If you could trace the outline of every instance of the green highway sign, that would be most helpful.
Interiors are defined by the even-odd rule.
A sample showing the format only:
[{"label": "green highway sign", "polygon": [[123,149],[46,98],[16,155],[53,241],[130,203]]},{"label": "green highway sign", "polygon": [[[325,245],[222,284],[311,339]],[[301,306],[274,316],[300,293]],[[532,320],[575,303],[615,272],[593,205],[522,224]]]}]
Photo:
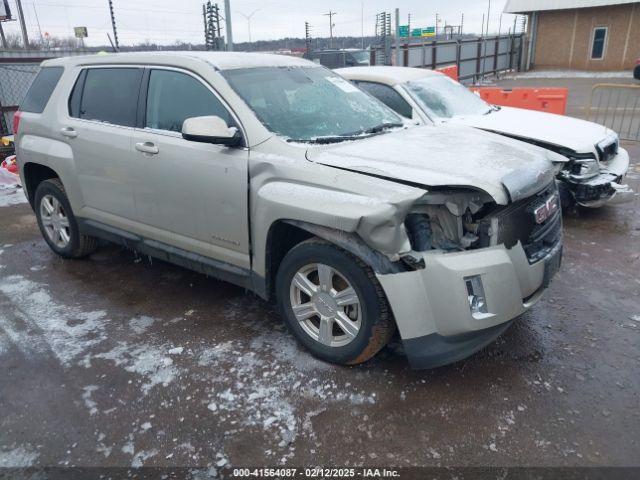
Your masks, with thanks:
[{"label": "green highway sign", "polygon": [[401,25],[399,26],[398,27],[398,31],[399,37],[409,37],[409,26],[407,25]]},{"label": "green highway sign", "polygon": [[435,27],[428,27],[424,28],[415,28],[411,30],[411,37],[431,37],[435,36],[436,32]]}]

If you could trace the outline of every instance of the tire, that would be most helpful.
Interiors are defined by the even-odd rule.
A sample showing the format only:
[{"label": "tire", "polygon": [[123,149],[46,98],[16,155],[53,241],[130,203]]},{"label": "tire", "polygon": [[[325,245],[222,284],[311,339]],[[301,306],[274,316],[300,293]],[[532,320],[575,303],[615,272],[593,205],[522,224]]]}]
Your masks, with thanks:
[{"label": "tire", "polygon": [[640,80],[640,65],[637,65],[634,70],[634,78],[638,80]]},{"label": "tire", "polygon": [[[395,326],[383,291],[372,270],[359,259],[331,244],[317,239],[311,239],[299,244],[289,251],[281,263],[276,278],[276,296],[280,312],[287,326],[297,340],[315,356],[328,362],[346,365],[352,365],[364,362],[376,355],[391,339],[395,331]],[[330,288],[323,287],[320,271],[325,278],[331,278]],[[310,281],[317,290],[312,290],[304,278]],[[327,266],[332,273],[327,277]],[[294,313],[294,305],[298,316]]]},{"label": "tire", "polygon": [[63,186],[58,178],[46,180],[40,183],[36,189],[34,207],[39,228],[45,241],[54,252],[62,257],[75,259],[85,257],[96,250],[98,243],[97,238],[81,234],[79,228]]}]

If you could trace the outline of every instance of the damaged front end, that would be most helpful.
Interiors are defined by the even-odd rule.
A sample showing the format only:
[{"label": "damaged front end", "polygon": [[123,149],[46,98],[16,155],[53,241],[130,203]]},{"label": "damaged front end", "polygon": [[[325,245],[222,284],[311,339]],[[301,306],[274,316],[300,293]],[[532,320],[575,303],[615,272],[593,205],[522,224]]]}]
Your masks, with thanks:
[{"label": "damaged front end", "polygon": [[562,255],[562,215],[555,181],[550,181],[546,187],[530,196],[504,205],[498,204],[487,194],[469,189],[433,189],[414,203],[403,223],[413,250],[400,256],[405,264],[412,262],[419,267],[412,271],[377,276],[386,294],[397,322],[408,358],[414,368],[432,368],[465,358],[491,342],[509,326],[513,320],[532,306],[539,298],[559,268]]},{"label": "damaged front end", "polygon": [[620,148],[617,136],[612,135],[597,144],[594,153],[579,154],[574,152],[564,152],[569,161],[565,168],[559,173],[558,177],[561,182],[561,194],[565,208],[574,203],[584,207],[595,208],[608,204],[619,204],[631,201],[635,194],[628,185],[621,183],[629,167],[629,156],[625,149]]}]

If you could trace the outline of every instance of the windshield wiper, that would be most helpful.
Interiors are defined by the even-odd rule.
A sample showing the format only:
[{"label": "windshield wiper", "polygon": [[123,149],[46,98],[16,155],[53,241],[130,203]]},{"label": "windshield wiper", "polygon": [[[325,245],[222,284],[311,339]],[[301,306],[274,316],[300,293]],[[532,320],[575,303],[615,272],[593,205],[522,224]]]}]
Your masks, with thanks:
[{"label": "windshield wiper", "polygon": [[395,122],[387,122],[371,128],[363,131],[362,133],[367,134],[372,134],[379,133],[387,129],[403,127],[404,125],[403,123]]},{"label": "windshield wiper", "polygon": [[326,136],[307,139],[287,139],[288,142],[310,143],[317,144],[324,144],[339,143],[345,141],[349,141],[366,138],[369,136],[380,133],[386,129],[404,127],[404,123],[394,122],[388,122],[368,129],[342,135]]},{"label": "windshield wiper", "polygon": [[287,142],[298,143],[323,144],[337,143],[345,141],[354,140],[362,137],[355,135],[346,135],[342,136],[332,136],[320,137],[309,139],[287,139]]},{"label": "windshield wiper", "polygon": [[484,115],[487,115],[492,113],[496,111],[500,111],[501,109],[501,107],[496,105],[490,105],[490,106],[489,110],[484,113]]}]

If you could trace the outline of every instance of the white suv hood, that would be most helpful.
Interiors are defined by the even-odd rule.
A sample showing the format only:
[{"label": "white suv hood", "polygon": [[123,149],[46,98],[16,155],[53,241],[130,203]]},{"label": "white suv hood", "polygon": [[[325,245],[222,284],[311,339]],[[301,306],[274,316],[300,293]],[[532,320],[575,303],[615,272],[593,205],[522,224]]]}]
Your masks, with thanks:
[{"label": "white suv hood", "polygon": [[471,187],[482,190],[492,196],[497,203],[503,204],[527,197],[538,191],[554,179],[556,169],[550,160],[565,162],[565,158],[552,152],[514,140],[462,126],[447,125],[442,127],[424,126],[380,135],[365,139],[309,148],[306,158],[317,163],[427,186]]},{"label": "white suv hood", "polygon": [[587,153],[594,152],[595,145],[608,136],[615,133],[609,129],[595,123],[565,116],[517,108],[501,107],[501,109],[486,115],[475,115],[450,119],[447,124],[460,124],[521,138],[535,140],[554,145],[567,148],[578,153]]}]

